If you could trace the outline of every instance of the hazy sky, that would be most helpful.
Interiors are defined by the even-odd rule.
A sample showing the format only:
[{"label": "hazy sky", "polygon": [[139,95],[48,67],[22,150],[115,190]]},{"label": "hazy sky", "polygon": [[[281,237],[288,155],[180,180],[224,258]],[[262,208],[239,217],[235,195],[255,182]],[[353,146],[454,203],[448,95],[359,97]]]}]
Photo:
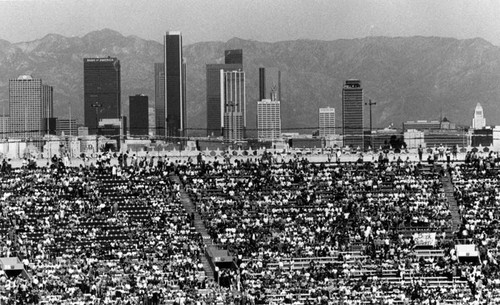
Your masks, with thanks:
[{"label": "hazy sky", "polygon": [[136,35],[143,38],[161,41],[166,30],[181,30],[185,44],[201,41],[227,40],[233,37],[263,41],[292,40],[302,38],[329,40],[372,36],[411,36],[415,35],[465,38],[480,37],[500,46],[500,0],[135,0],[0,0],[0,38],[13,42],[34,40],[53,32],[67,36],[81,36],[91,31],[107,28],[116,30],[125,35]]}]

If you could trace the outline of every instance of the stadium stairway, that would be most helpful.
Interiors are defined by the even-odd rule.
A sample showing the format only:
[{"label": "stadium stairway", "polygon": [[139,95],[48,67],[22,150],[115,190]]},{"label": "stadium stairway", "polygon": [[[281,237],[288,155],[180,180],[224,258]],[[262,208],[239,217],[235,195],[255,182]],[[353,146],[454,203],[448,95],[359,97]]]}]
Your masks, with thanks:
[{"label": "stadium stairway", "polygon": [[454,188],[451,177],[447,171],[445,172],[441,179],[442,179],[443,187],[447,200],[449,204],[449,208],[452,216],[452,228],[453,232],[457,232],[460,228],[461,224],[461,218],[457,202],[454,196]]},{"label": "stadium stairway", "polygon": [[[187,213],[194,216],[194,224],[196,231],[202,235],[204,247],[207,248],[213,245],[212,241],[205,226],[201,217],[197,211],[194,205],[189,196],[186,192],[183,185],[180,180],[179,176],[170,176],[171,181],[176,183],[180,185],[180,200],[184,207]],[[200,258],[203,264],[205,272],[208,277],[215,281],[214,270],[208,259],[206,255],[201,255]]]}]

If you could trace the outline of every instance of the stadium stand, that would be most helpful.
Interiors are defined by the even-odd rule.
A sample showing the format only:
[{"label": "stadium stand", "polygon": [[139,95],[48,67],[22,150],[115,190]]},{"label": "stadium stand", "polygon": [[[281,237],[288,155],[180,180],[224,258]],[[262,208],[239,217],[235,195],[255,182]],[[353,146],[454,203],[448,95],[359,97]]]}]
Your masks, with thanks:
[{"label": "stadium stand", "polygon": [[411,162],[402,158],[382,158],[378,161],[310,163],[306,157],[277,161],[271,156],[202,160],[171,160],[160,157],[113,156],[105,154],[78,167],[71,167],[60,160],[54,160],[49,167],[36,167],[36,162],[26,161],[21,168],[13,168],[4,159],[0,177],[0,304],[441,304],[494,304],[500,302],[500,270],[497,262],[500,245],[498,221],[500,215],[498,174],[500,159],[492,154],[483,157],[471,152],[463,162]]}]

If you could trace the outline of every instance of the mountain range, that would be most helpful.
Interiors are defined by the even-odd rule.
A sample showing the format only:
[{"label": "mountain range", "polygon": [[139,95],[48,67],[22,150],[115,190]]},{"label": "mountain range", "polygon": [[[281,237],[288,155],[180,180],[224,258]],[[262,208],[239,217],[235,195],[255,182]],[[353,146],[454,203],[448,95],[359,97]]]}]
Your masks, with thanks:
[{"label": "mountain range", "polygon": [[[458,124],[469,125],[476,103],[482,103],[488,125],[500,124],[500,48],[480,38],[461,40],[449,38],[415,36],[411,37],[370,37],[358,39],[343,39],[332,41],[303,40],[272,42],[263,42],[233,38],[226,42],[201,42],[184,46],[184,56],[187,62],[187,81],[188,127],[194,130],[190,134],[203,134],[202,128],[206,128],[206,64],[223,63],[224,49],[243,49],[248,115],[248,129],[254,129],[256,124],[256,102],[259,96],[258,85],[258,67],[276,67],[282,72],[282,125],[284,130],[301,129],[310,134],[318,125],[318,108],[328,106],[336,108],[337,125],[341,127],[342,86],[345,79],[361,79],[366,101],[371,100],[377,104],[372,109],[374,129],[390,126],[399,127],[403,121],[429,119],[437,120],[444,117]],[[145,94],[150,97],[150,108],[154,103],[154,63],[163,61],[162,44],[156,41],[145,40],[135,36],[125,36],[113,30],[105,29],[79,37],[66,37],[52,33],[36,41],[13,43],[0,39],[0,102],[8,103],[8,80],[23,74],[29,74],[54,87],[55,116],[69,118],[69,105],[73,116],[83,123],[83,57],[116,57],[121,61],[122,97],[122,108],[128,116],[128,95]],[[365,126],[369,125],[369,109],[365,107]]]}]

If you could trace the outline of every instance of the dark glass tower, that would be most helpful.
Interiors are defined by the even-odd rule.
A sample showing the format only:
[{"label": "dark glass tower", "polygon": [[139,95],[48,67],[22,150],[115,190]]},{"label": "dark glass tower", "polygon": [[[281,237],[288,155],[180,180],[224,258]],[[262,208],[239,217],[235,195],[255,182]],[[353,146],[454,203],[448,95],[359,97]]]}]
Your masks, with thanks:
[{"label": "dark glass tower", "polygon": [[206,78],[207,122],[207,136],[211,136],[218,137],[223,135],[224,113],[224,107],[221,103],[221,83],[224,83],[223,73],[229,71],[234,71],[243,70],[243,66],[242,50],[225,50],[225,64],[206,64]]},{"label": "dark glass tower", "polygon": [[164,40],[164,60],[165,82],[165,136],[177,138],[184,136],[184,132],[186,120],[186,107],[185,94],[186,88],[185,84],[186,74],[186,65],[183,60],[182,43],[182,36],[180,32],[171,31],[166,33]]},{"label": "dark glass tower", "polygon": [[243,65],[243,53],[242,49],[235,49],[233,50],[225,50],[225,64],[239,64]]},{"label": "dark glass tower", "polygon": [[363,133],[363,91],[360,80],[346,80],[342,92],[342,121],[344,142],[344,146],[348,146],[353,149],[364,148]]},{"label": "dark glass tower", "polygon": [[276,101],[281,101],[281,72],[276,68],[268,68],[261,67],[259,70],[259,100],[269,99]]},{"label": "dark glass tower", "polygon": [[119,119],[121,116],[121,98],[120,100],[121,91],[120,61],[116,58],[84,58],[84,122],[89,131],[89,134],[96,134],[97,128],[97,120],[108,118],[113,119]]},{"label": "dark glass tower", "polygon": [[143,136],[147,136],[149,131],[149,123],[148,96],[144,95],[137,95],[133,96],[129,96],[130,128],[130,135]]},{"label": "dark glass tower", "polygon": [[259,100],[261,101],[265,99],[266,97],[266,89],[265,72],[265,68],[261,67],[260,69],[259,67]]}]

